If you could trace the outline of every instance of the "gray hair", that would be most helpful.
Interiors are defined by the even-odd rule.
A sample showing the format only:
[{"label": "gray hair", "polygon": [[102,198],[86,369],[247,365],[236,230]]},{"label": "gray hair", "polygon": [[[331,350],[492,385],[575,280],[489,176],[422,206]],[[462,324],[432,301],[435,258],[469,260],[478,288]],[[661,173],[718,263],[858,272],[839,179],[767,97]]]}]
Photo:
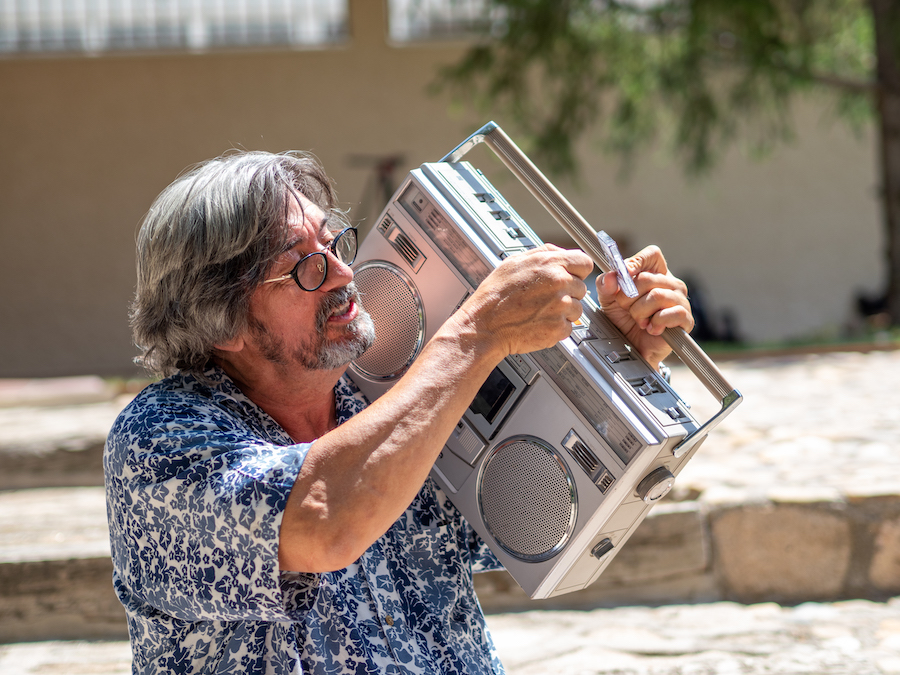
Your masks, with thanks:
[{"label": "gray hair", "polygon": [[130,314],[134,340],[143,353],[134,361],[161,377],[179,369],[202,375],[215,351],[214,345],[228,342],[246,327],[250,297],[287,241],[286,219],[291,199],[299,192],[339,223],[346,223],[345,213],[337,208],[334,187],[316,158],[305,153],[236,152],[200,164],[178,178],[159,195],[144,218],[137,240],[137,288]]}]

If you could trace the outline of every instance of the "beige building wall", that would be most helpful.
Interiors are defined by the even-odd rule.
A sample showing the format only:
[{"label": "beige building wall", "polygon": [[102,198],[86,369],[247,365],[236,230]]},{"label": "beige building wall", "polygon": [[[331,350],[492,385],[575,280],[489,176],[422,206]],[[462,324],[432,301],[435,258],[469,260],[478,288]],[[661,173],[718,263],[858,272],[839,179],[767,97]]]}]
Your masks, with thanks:
[{"label": "beige building wall", "polygon": [[[419,163],[438,159],[489,118],[451,107],[449,99],[425,93],[438,67],[461,54],[461,45],[390,46],[385,42],[385,14],[379,0],[351,1],[352,40],[343,48],[318,51],[269,51],[204,54],[158,54],[0,59],[0,377],[82,374],[125,375],[136,373],[126,313],[134,285],[134,238],[139,221],[154,197],[185,167],[233,148],[272,150],[301,149],[315,151],[335,179],[342,199],[359,213],[373,172],[359,165],[359,157],[404,155],[397,179]],[[585,147],[582,187],[559,186],[590,221],[619,237],[632,249],[650,242],[662,244],[675,271],[698,280],[710,309],[734,311],[744,337],[757,342],[836,331],[851,318],[854,293],[878,289],[883,281],[882,242],[872,141],[854,139],[839,126],[822,125],[822,110],[812,105],[799,111],[799,140],[764,163],[753,163],[734,151],[709,181],[687,184],[674,164],[653,154],[642,158],[630,183],[616,181],[617,164]],[[562,240],[554,225],[500,172],[497,185],[546,240]],[[472,152],[473,163],[490,167],[491,157]]]}]

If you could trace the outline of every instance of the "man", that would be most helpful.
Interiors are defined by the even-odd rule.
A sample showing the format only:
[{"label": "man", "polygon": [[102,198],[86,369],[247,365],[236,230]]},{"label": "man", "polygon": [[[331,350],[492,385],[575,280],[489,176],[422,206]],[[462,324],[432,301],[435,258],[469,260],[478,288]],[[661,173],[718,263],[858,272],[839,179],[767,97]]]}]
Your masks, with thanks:
[{"label": "man", "polygon": [[[105,466],[115,588],[127,611],[136,673],[502,673],[472,586],[472,572],[498,566],[495,558],[427,475],[449,434],[493,368],[507,355],[543,349],[566,337],[579,315],[592,263],[584,253],[546,246],[503,262],[437,332],[405,376],[385,395],[369,406],[343,375],[348,363],[373,343],[375,331],[352,281],[357,236],[336,206],[334,191],[320,166],[309,155],[254,153],[231,154],[200,166],[168,186],[148,212],[138,239],[138,282],[131,320],[144,365],[165,378],[142,391],[118,418],[108,438]],[[653,364],[669,352],[659,335],[666,326],[692,327],[684,285],[669,274],[659,251],[652,247],[629,261],[642,296],[633,302],[618,292],[615,276],[603,276],[598,289],[605,310]]]}]

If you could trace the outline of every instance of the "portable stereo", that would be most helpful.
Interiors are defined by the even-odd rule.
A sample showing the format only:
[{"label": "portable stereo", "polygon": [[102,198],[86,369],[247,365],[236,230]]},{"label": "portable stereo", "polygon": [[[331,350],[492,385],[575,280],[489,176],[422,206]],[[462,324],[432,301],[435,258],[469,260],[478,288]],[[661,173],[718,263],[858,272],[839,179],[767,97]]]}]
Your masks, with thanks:
[{"label": "portable stereo", "polygon": [[[741,394],[728,384],[710,359],[683,330],[668,329],[664,336],[675,352],[723,406],[710,420],[700,424],[668,382],[636,352],[588,296],[582,301],[584,313],[570,336],[550,349],[507,357],[490,375],[456,427],[433,468],[432,476],[531,598],[546,598],[584,588],[596,580],[651,509],[671,488],[675,477],[714,427],[742,401]],[[350,365],[349,375],[370,400],[376,399],[407,371],[428,339],[505,257],[541,245],[541,240],[479,171],[461,159],[473,146],[484,141],[604,272],[615,269],[608,245],[493,121],[476,132],[439,162],[423,164],[408,175],[362,243],[354,266],[355,280],[377,330],[374,345]]]}]

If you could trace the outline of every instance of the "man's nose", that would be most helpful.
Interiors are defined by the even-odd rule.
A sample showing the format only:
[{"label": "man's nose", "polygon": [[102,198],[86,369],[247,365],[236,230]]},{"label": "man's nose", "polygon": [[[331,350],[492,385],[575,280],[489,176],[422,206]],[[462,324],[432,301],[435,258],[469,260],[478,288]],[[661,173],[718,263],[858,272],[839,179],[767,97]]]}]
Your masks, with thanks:
[{"label": "man's nose", "polygon": [[345,286],[351,282],[354,277],[354,273],[351,267],[339,260],[334,251],[329,248],[326,254],[328,257],[328,266],[326,278],[319,290],[326,291]]}]

